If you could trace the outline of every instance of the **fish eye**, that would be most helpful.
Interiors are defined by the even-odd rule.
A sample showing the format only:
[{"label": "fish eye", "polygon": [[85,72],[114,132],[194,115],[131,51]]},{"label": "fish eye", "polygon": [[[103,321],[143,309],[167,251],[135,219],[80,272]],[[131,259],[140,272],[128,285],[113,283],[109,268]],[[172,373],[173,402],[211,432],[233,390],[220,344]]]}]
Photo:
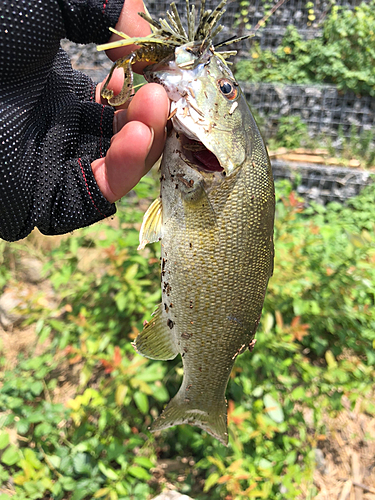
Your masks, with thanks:
[{"label": "fish eye", "polygon": [[229,79],[223,79],[225,78],[218,80],[218,82],[219,88],[222,93],[228,100],[233,100],[237,98],[238,92],[237,88],[234,85]]}]

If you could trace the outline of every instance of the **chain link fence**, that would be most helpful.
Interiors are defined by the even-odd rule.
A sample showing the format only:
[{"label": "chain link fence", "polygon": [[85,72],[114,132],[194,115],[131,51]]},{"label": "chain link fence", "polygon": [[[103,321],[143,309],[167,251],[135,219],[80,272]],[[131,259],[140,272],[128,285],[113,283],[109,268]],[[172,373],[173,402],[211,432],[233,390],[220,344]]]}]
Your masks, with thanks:
[{"label": "chain link fence", "polygon": [[[352,9],[361,3],[361,0],[317,0],[310,2],[306,0],[286,0],[272,15],[268,20],[265,27],[258,30],[255,37],[236,45],[236,49],[240,51],[249,50],[254,40],[258,41],[262,49],[278,47],[288,25],[294,25],[305,38],[313,38],[320,33],[320,25],[330,10],[333,4]],[[229,0],[226,6],[226,11],[220,21],[224,28],[217,41],[221,41],[235,35],[244,35],[250,33],[277,2],[278,0],[267,1],[263,0]],[[153,18],[164,18],[171,5],[169,0],[146,1],[146,5]],[[182,20],[186,22],[186,0],[175,0]],[[218,0],[206,0],[206,8],[213,9],[218,5]],[[311,8],[315,19],[310,22],[309,17]],[[312,4],[312,7],[307,4]]]}]

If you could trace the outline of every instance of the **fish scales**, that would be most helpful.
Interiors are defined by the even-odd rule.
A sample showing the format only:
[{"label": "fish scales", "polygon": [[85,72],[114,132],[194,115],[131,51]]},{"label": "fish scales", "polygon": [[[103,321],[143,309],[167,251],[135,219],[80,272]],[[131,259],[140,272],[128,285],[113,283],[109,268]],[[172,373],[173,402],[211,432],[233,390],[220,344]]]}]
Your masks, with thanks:
[{"label": "fish scales", "polygon": [[[236,181],[224,184],[205,199],[192,205],[181,203],[180,191],[187,187],[180,183],[176,190],[176,174],[185,172],[186,166],[174,152],[174,138],[169,138],[162,168],[163,179],[161,190],[165,210],[174,214],[162,242],[162,258],[166,261],[162,278],[162,298],[164,319],[173,321],[172,334],[183,357],[184,379],[178,394],[164,413],[164,417],[152,426],[154,430],[181,423],[195,424],[206,430],[220,440],[226,443],[226,409],[224,393],[236,356],[247,348],[253,338],[259,321],[268,279],[272,272],[273,244],[269,229],[273,220],[273,208],[263,201],[273,194],[272,180],[267,162],[264,166],[262,183],[252,167],[242,170]],[[177,194],[171,199],[162,193],[169,190]],[[215,221],[207,222],[213,217],[212,213],[218,214]]]},{"label": "fish scales", "polygon": [[[275,204],[272,171],[265,145],[246,101],[225,60],[229,53],[217,53],[210,37],[223,11],[225,0],[210,14],[202,9],[196,31],[190,13],[188,35],[180,27],[181,23],[174,4],[168,18],[173,20],[171,29],[163,22],[152,21],[152,36],[140,39],[131,39],[125,35],[123,44],[135,43],[140,44],[164,43],[166,58],[144,70],[145,80],[163,85],[171,101],[170,126],[162,159],[160,197],[154,201],[145,214],[140,234],[140,249],[150,242],[161,241],[161,276],[162,302],[133,344],[138,352],[149,358],[165,360],[181,355],[184,373],[181,388],[150,428],[154,431],[185,423],[198,426],[226,445],[228,441],[225,391],[236,357],[248,348],[252,350],[268,282],[273,270],[273,227]],[[128,74],[129,60],[137,60],[135,55],[118,62]],[[106,96],[112,92],[106,89]]]}]

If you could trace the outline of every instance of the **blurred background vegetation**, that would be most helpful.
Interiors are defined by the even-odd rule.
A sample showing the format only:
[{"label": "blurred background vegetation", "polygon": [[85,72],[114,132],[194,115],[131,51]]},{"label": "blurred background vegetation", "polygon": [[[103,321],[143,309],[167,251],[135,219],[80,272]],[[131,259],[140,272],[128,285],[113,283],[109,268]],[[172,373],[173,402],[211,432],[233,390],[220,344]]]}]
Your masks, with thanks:
[{"label": "blurred background vegetation", "polygon": [[[19,243],[0,242],[0,279],[1,301],[0,358],[0,498],[73,500],[91,499],[122,500],[146,500],[170,486],[199,500],[242,500],[253,498],[272,500],[314,499],[322,492],[320,478],[333,473],[328,467],[347,461],[346,453],[361,453],[361,479],[363,499],[374,499],[375,407],[374,393],[375,359],[375,184],[342,205],[333,202],[325,207],[312,203],[307,206],[294,192],[295,185],[280,181],[276,187],[277,204],[275,230],[276,257],[274,275],[270,282],[254,351],[243,354],[237,360],[228,386],[229,440],[228,449],[195,427],[180,426],[161,433],[149,434],[148,426],[181,384],[182,370],[180,358],[170,362],[150,361],[136,354],[130,344],[160,300],[159,247],[152,245],[138,253],[138,234],[143,214],[158,192],[157,173],[150,173],[120,204],[115,218],[63,237],[48,238],[36,233]],[[360,68],[352,69],[358,81],[347,77],[335,47],[343,44],[351,53],[350,60],[359,64],[358,31],[346,33],[342,23],[352,22],[342,14],[328,18],[326,50],[315,40],[304,41],[290,28],[280,49],[272,54],[255,47],[252,65],[237,65],[237,70],[264,80],[267,73],[299,81],[317,77],[317,70],[312,70],[312,53],[328,61],[317,64],[319,70],[335,68],[335,82],[359,92],[373,92],[374,48],[371,24],[360,52],[366,60]],[[301,124],[284,120],[282,132],[276,137],[277,147],[299,147]],[[363,8],[362,29],[374,11]],[[337,479],[347,484],[350,470],[346,475]]]},{"label": "blurred background vegetation", "polygon": [[[372,419],[375,414],[374,392],[375,330],[375,185],[370,186],[344,206],[337,204],[304,206],[287,182],[277,184],[276,245],[275,271],[269,286],[255,350],[238,357],[227,391],[230,439],[228,449],[198,429],[184,425],[153,435],[146,428],[180,386],[182,371],[180,359],[169,362],[150,361],[134,353],[130,343],[159,301],[159,251],[157,244],[137,253],[138,230],[145,207],[157,192],[157,181],[148,175],[120,205],[117,218],[54,240],[34,233],[20,244],[3,243],[0,282],[3,291],[12,291],[21,299],[10,330],[4,331],[0,375],[0,468],[1,500],[12,495],[16,499],[146,499],[171,484],[196,499],[288,499],[313,498],[318,491],[312,480],[317,458],[331,430],[325,417],[333,417],[344,408],[355,408]],[[26,256],[45,263],[38,285],[24,279],[22,264]],[[375,435],[369,426],[366,438],[372,447]]]}]

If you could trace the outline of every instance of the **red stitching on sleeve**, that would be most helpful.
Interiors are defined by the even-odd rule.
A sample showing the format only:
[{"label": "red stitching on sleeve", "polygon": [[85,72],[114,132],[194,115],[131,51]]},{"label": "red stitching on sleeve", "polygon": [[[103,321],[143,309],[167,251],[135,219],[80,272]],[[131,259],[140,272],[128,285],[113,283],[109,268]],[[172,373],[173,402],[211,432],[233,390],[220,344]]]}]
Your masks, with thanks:
[{"label": "red stitching on sleeve", "polygon": [[105,106],[103,105],[102,104],[102,109],[99,127],[100,132],[99,149],[100,156],[101,158],[104,156],[103,151],[103,135],[104,137],[103,128],[103,119]]},{"label": "red stitching on sleeve", "polygon": [[81,158],[78,158],[78,163],[80,167],[81,171],[86,187],[88,194],[95,208],[99,213],[102,217],[106,218],[107,216],[100,211],[96,205],[88,185],[86,176],[82,165]]},{"label": "red stitching on sleeve", "polygon": [[104,14],[106,8],[108,3],[108,0],[105,0],[103,4],[103,7],[102,14]]}]

